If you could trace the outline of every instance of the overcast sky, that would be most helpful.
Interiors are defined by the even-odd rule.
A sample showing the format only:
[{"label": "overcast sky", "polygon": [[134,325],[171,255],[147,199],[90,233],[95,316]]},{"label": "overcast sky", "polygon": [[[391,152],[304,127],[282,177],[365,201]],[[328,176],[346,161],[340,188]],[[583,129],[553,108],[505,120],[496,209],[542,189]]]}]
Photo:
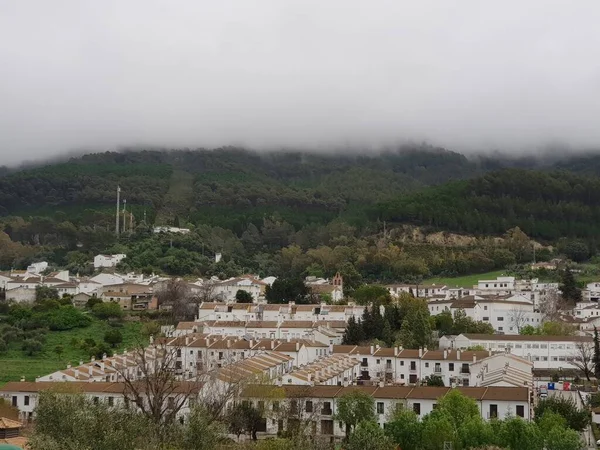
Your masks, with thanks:
[{"label": "overcast sky", "polygon": [[456,150],[509,148],[521,150],[557,142],[577,147],[600,146],[600,0],[389,0],[98,0],[0,0],[0,165],[85,148],[105,150],[130,145],[209,147],[239,143],[256,148],[280,146],[324,148],[351,145],[379,145],[402,140],[424,140]]}]

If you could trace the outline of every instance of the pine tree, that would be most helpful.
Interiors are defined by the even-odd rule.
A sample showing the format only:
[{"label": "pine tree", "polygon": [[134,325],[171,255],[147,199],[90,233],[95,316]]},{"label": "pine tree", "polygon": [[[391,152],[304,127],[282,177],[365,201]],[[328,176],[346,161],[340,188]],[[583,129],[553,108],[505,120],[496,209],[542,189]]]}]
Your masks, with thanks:
[{"label": "pine tree", "polygon": [[354,316],[351,316],[348,321],[348,323],[344,334],[343,341],[342,341],[344,345],[357,345],[366,339],[365,338],[362,323],[354,318]]},{"label": "pine tree", "polygon": [[600,379],[600,340],[597,328],[595,326],[594,328],[594,352],[593,359],[594,369],[594,373],[597,379]]},{"label": "pine tree", "polygon": [[578,287],[576,281],[572,272],[568,267],[562,272],[562,283],[560,286],[560,291],[561,289],[563,299],[573,305],[578,302],[582,301],[582,296],[581,291]]},{"label": "pine tree", "polygon": [[384,341],[387,346],[392,346],[394,343],[394,338],[393,334],[392,329],[389,322],[385,317],[384,320],[384,325],[381,334],[381,340]]}]

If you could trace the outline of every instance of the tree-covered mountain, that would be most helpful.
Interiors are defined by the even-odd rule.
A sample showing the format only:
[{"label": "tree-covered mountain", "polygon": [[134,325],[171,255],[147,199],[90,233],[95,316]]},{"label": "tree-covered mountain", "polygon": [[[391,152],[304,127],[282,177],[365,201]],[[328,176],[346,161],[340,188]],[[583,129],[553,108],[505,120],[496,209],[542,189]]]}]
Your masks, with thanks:
[{"label": "tree-covered mountain", "polygon": [[376,209],[380,219],[392,222],[409,223],[431,226],[439,229],[481,235],[498,235],[518,225],[528,235],[550,241],[563,237],[593,238],[600,233],[600,178],[583,176],[565,171],[546,172],[517,169],[505,169],[473,179],[453,182],[437,187],[432,187],[410,195],[400,196],[392,201],[380,203]]},{"label": "tree-covered mountain", "polygon": [[[441,149],[417,147],[366,155],[289,152],[258,153],[239,149],[111,152],[87,155],[53,164],[6,173],[0,177],[0,270],[23,267],[37,258],[82,274],[91,271],[87,261],[98,252],[127,253],[122,270],[159,271],[176,275],[208,275],[231,276],[245,272],[287,277],[330,276],[341,270],[350,286],[366,281],[418,280],[433,275],[457,275],[503,268],[532,261],[530,237],[557,247],[556,253],[567,249],[581,261],[596,252],[595,237],[599,230],[600,178],[592,177],[595,159],[586,156],[569,159],[510,158],[494,155],[471,158]],[[127,229],[118,239],[114,234],[116,185],[121,186],[121,199],[127,199]],[[151,226],[161,224],[192,228],[188,235],[152,234]],[[473,235],[440,240],[439,231]],[[538,250],[537,260],[551,257],[551,252]],[[224,254],[219,264],[213,260],[216,252]],[[418,230],[406,228],[406,224],[420,226]]]}]

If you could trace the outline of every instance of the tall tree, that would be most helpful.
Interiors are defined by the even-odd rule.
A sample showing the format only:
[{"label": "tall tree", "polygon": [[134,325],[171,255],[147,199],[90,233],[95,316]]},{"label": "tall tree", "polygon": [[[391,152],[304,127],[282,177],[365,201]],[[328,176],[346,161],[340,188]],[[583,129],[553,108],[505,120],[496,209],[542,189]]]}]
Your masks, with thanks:
[{"label": "tall tree", "polygon": [[582,297],[581,290],[577,285],[576,281],[572,272],[568,266],[561,274],[561,282],[560,289],[562,293],[562,297],[564,301],[571,305],[575,305],[578,302],[582,301]]},{"label": "tall tree", "polygon": [[600,380],[600,339],[598,331],[596,327],[594,327],[594,353],[593,357],[594,373],[596,378]]},{"label": "tall tree", "polygon": [[417,299],[413,299],[408,308],[401,327],[399,336],[404,348],[416,348],[427,347],[431,341],[431,329],[427,305],[423,300]]},{"label": "tall tree", "polygon": [[359,390],[354,390],[340,397],[337,401],[337,407],[336,420],[343,422],[346,426],[346,435],[349,436],[350,432],[360,423],[364,421],[375,421],[374,404],[374,398],[370,395]]},{"label": "tall tree", "polygon": [[351,316],[348,321],[344,334],[343,339],[343,345],[358,345],[365,340],[365,336],[361,321],[359,320],[357,321],[354,316]]},{"label": "tall tree", "polygon": [[394,446],[390,439],[386,435],[383,430],[376,422],[368,421],[363,421],[358,424],[356,428],[348,438],[344,446],[344,449],[349,450],[393,450]]}]

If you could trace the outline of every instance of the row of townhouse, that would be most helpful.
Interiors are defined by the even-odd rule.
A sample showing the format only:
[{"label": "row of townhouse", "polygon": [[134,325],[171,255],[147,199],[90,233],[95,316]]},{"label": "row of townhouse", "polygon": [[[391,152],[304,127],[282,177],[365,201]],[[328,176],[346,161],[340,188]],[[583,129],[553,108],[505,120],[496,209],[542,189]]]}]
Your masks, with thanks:
[{"label": "row of townhouse", "polygon": [[137,380],[142,378],[152,371],[155,364],[159,364],[165,358],[165,347],[158,345],[150,345],[146,349],[137,351],[130,351],[124,350],[122,354],[116,354],[110,357],[105,356],[98,360],[93,356],[90,362],[85,363],[81,360],[77,366],[67,365],[66,369],[56,371],[46,375],[36,377],[36,381],[45,382],[118,382],[122,381],[126,378],[132,380]]},{"label": "row of townhouse", "polygon": [[168,339],[166,343],[166,351],[175,352],[176,356],[177,366],[187,373],[188,377],[194,377],[203,372],[217,369],[238,361],[250,358],[264,351],[273,351],[286,355],[292,359],[292,367],[299,367],[310,363],[320,358],[324,358],[330,354],[330,347],[318,341],[304,339],[290,340],[261,339],[243,338],[232,336],[212,336],[195,333],[172,339]]},{"label": "row of townhouse", "polygon": [[198,321],[255,321],[259,320],[272,321],[288,320],[333,321],[348,321],[350,317],[361,318],[364,312],[365,306],[351,304],[345,305],[329,305],[325,303],[304,305],[296,305],[294,301],[286,304],[247,304],[204,302],[199,305]]},{"label": "row of townhouse", "polygon": [[307,339],[316,340],[328,344],[334,344],[341,343],[346,326],[346,321],[309,321],[292,320],[272,321],[261,320],[244,322],[240,321],[222,321],[198,322],[199,330],[202,326],[202,332],[206,334],[237,336],[241,337],[245,336],[249,336],[256,339]]},{"label": "row of townhouse", "polygon": [[[502,352],[493,354],[491,350],[482,351],[452,350],[404,349],[400,347],[389,348],[376,346],[351,346],[341,345],[332,347],[332,355],[350,355],[360,362],[359,381],[364,382],[406,385],[418,385],[431,376],[440,377],[446,386],[481,386],[498,385],[533,386],[533,365],[530,361]],[[501,369],[505,369],[505,373],[500,375]],[[486,367],[483,373],[481,367]]]},{"label": "row of townhouse", "polygon": [[[31,422],[35,417],[35,412],[38,402],[40,393],[47,391],[71,393],[80,393],[92,399],[96,402],[104,402],[110,406],[128,406],[135,405],[135,396],[126,382],[70,382],[67,389],[61,389],[61,383],[39,381],[35,382],[9,382],[0,388],[0,397],[19,410],[19,415],[22,422]],[[190,409],[202,394],[202,383],[186,381],[180,381],[169,390],[169,396],[167,400],[167,405],[182,405],[177,414],[182,420],[189,415]],[[143,384],[136,391],[143,392]],[[144,401],[148,401],[146,395],[141,394]]]},{"label": "row of townhouse", "polygon": [[589,336],[544,336],[512,335],[463,334],[456,336],[445,336],[439,339],[439,348],[448,349],[464,349],[476,347],[480,347],[493,352],[497,351],[508,352],[533,363],[534,369],[578,369],[572,362],[581,357],[581,348],[585,347],[587,352],[593,345],[593,339]]},{"label": "row of townhouse", "polygon": [[308,364],[299,367],[280,379],[282,384],[305,385],[328,385],[339,386],[343,385],[356,384],[360,373],[360,364],[359,360],[349,355],[333,355],[318,359]]},{"label": "row of townhouse", "polygon": [[[262,418],[259,433],[266,435],[273,435],[301,422],[307,423],[317,434],[335,439],[345,437],[345,426],[335,420],[339,398],[358,389],[372,396],[375,401],[375,414],[380,426],[384,427],[393,411],[400,407],[411,409],[421,417],[431,413],[439,400],[453,388],[435,387],[412,387],[390,386],[381,387],[333,386],[287,386],[245,385],[242,391],[231,400],[255,405],[261,412]],[[9,382],[0,388],[0,397],[19,410],[21,421],[33,420],[40,393],[50,390],[57,392],[79,392],[95,401],[104,402],[111,406],[130,406],[136,404],[126,383],[86,382],[71,382],[67,391],[56,390],[56,383],[38,382]],[[456,389],[476,401],[482,418],[488,420],[493,418],[504,419],[511,415],[522,417],[526,420],[531,419],[530,390],[524,387],[470,387]],[[211,395],[212,385],[189,381],[178,383],[169,394],[168,404],[182,405],[177,415],[184,421],[194,404]]]},{"label": "row of townhouse", "polygon": [[380,427],[385,427],[393,412],[400,408],[412,410],[420,417],[430,414],[435,408],[440,399],[454,388],[476,401],[482,418],[488,420],[496,418],[502,420],[510,416],[517,416],[529,421],[532,417],[531,392],[527,387],[461,387],[457,388],[439,387],[368,386],[299,386],[295,385],[272,387],[262,385],[245,387],[240,400],[256,407],[262,414],[262,421],[259,434],[274,436],[291,427],[304,426],[315,434],[337,440],[343,438],[346,434],[345,424],[335,419],[339,398],[356,390],[367,393],[374,398],[374,413]]},{"label": "row of townhouse", "polygon": [[491,296],[475,295],[467,296],[457,299],[433,299],[428,302],[428,308],[432,317],[448,310],[454,315],[457,311],[462,310],[473,320],[490,324],[498,334],[518,334],[523,327],[529,325],[536,327],[542,323],[543,317],[539,311],[535,310],[534,303],[521,293],[502,296]]}]

